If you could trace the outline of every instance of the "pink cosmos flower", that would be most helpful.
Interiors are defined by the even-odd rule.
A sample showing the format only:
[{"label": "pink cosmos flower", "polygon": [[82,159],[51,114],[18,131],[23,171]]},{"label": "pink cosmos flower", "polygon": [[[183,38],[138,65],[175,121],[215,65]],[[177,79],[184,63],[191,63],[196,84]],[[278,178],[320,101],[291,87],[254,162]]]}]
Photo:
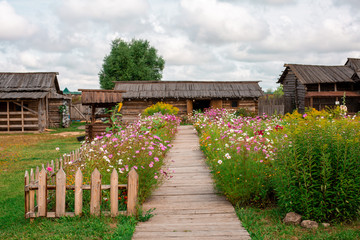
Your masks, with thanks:
[{"label": "pink cosmos flower", "polygon": [[158,176],[154,176],[155,179],[158,179]]},{"label": "pink cosmos flower", "polygon": [[54,170],[53,169],[52,167],[47,167],[46,170],[50,172]]},{"label": "pink cosmos flower", "polygon": [[154,157],[155,162],[159,162],[159,158],[158,157]]},{"label": "pink cosmos flower", "polygon": [[152,152],[150,151],[148,153],[150,157],[152,154]]}]

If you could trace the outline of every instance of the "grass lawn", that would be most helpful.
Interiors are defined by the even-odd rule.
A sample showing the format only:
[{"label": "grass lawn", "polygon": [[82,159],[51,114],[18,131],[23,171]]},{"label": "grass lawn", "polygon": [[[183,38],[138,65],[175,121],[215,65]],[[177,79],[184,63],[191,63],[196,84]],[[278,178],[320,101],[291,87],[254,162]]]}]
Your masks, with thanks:
[{"label": "grass lawn", "polygon": [[[76,137],[84,134],[83,130],[76,129],[81,123],[75,123],[71,128],[65,129],[55,129],[49,133],[37,134],[0,134],[0,239],[131,239],[136,223],[135,219],[124,216],[120,216],[114,219],[110,218],[96,218],[92,217],[72,218],[48,219],[36,219],[30,224],[29,219],[24,219],[24,176],[25,170],[29,170],[47,162],[59,158],[62,154],[67,153],[78,148],[81,144],[77,141]],[[68,131],[79,132],[79,134],[70,136],[63,133]],[[59,146],[60,152],[54,149]]]},{"label": "grass lawn", "polygon": [[279,208],[261,209],[246,207],[248,208],[236,208],[237,214],[243,225],[248,231],[252,239],[257,240],[272,240],[276,239],[297,240],[351,240],[360,239],[360,222],[356,221],[348,224],[333,224],[328,229],[321,226],[315,230],[309,229],[305,229],[300,226],[291,226],[281,223],[284,216],[279,210]]}]

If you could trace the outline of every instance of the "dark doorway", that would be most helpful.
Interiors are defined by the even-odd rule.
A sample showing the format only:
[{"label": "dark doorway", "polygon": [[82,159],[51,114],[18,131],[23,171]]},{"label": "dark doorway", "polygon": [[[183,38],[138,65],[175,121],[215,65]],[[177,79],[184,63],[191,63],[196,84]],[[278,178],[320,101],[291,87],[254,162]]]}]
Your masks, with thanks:
[{"label": "dark doorway", "polygon": [[195,100],[193,103],[193,110],[198,111],[204,112],[204,109],[209,108],[210,108],[210,100]]}]

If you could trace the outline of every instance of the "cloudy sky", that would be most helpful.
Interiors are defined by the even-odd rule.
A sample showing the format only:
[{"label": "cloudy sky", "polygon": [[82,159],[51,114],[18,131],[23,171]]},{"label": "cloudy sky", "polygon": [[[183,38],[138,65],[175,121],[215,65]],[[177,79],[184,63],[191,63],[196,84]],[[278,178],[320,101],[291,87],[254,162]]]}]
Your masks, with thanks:
[{"label": "cloudy sky", "polygon": [[101,68],[104,56],[110,52],[110,43],[114,38],[133,39],[146,39],[155,47],[166,62],[162,80],[260,80],[263,90],[277,87],[276,82],[283,69],[283,63],[295,63],[329,65],[343,65],[348,57],[360,57],[360,1],[355,0],[167,0],[5,0],[0,0],[0,71],[7,72],[42,71],[60,72],[58,77],[61,89],[67,87],[72,91],[82,88],[99,88],[98,74]]}]

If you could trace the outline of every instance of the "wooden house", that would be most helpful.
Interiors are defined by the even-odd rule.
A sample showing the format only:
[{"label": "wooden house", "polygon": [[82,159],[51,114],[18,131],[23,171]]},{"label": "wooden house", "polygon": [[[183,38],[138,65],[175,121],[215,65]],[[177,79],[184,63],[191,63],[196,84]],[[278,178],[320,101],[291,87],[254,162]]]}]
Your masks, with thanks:
[{"label": "wooden house", "polygon": [[350,113],[357,113],[360,109],[360,81],[359,77],[360,69],[360,59],[349,58],[344,66],[333,66],[311,65],[289,64],[284,65],[285,69],[278,80],[283,86],[285,102],[285,113],[290,112],[296,109],[303,113],[306,107],[311,107],[320,110],[336,105],[335,104],[342,103],[343,97],[345,94],[346,105]]},{"label": "wooden house", "polygon": [[61,106],[65,106],[69,107],[71,98],[65,97],[60,90],[56,72],[13,73],[4,72],[0,74],[0,132],[13,132],[19,131],[23,132],[30,131],[39,131],[41,132],[50,127],[60,127],[63,117],[63,113],[60,112],[59,107]]},{"label": "wooden house", "polygon": [[203,110],[210,107],[217,108],[223,108],[233,110],[240,108],[245,108],[256,113],[258,112],[258,99],[263,93],[257,81],[198,81],[124,81],[115,83],[115,90],[123,90],[123,106],[121,111],[124,121],[131,121],[137,118],[139,114],[148,107],[160,101],[171,104],[179,109],[179,115],[184,116],[196,110]]}]

